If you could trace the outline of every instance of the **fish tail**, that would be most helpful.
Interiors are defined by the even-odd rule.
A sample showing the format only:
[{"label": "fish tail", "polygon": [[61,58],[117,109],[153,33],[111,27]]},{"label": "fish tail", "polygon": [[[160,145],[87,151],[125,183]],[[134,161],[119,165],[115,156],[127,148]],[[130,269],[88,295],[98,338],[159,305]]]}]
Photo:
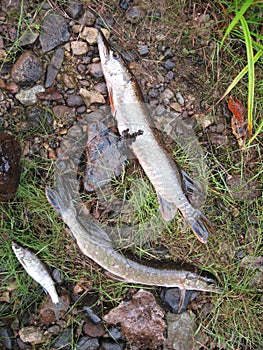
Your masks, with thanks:
[{"label": "fish tail", "polygon": [[199,211],[198,210],[199,214],[198,218],[192,223],[191,221],[190,225],[192,229],[199,241],[205,244],[207,243],[208,237],[211,234],[216,234],[216,231],[212,223],[208,220],[206,216]]},{"label": "fish tail", "polygon": [[53,303],[55,316],[58,322],[61,317],[61,312],[62,310],[64,315],[66,311],[67,311],[69,306],[67,302],[60,298],[58,303]]}]

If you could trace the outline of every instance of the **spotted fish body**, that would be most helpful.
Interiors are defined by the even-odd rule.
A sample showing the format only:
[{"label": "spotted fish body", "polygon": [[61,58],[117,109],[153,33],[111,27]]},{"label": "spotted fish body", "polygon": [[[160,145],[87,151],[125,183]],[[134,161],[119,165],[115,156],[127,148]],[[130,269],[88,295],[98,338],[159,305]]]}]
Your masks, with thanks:
[{"label": "spotted fish body", "polygon": [[186,196],[182,183],[182,175],[167,152],[161,147],[153,133],[150,124],[150,118],[148,110],[142,100],[141,92],[135,79],[120,55],[113,50],[101,32],[98,33],[98,45],[102,68],[107,86],[109,95],[112,112],[117,121],[118,128],[120,133],[128,129],[130,133],[135,133],[139,130],[143,130],[143,135],[138,136],[130,147],[154,187],[158,197],[160,210],[164,219],[168,221],[173,218],[177,209],[181,212],[185,220],[191,227],[196,236],[202,243],[206,243],[210,233],[216,233],[213,226],[201,211],[193,207]]}]

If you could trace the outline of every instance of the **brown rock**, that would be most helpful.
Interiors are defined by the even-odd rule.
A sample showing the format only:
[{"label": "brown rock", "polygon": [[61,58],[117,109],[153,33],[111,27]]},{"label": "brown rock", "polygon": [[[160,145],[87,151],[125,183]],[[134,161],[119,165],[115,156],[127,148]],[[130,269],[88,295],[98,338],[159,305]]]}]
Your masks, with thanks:
[{"label": "brown rock", "polygon": [[24,85],[31,84],[37,81],[42,77],[43,73],[43,71],[41,63],[38,57],[34,55],[34,53],[30,51],[27,51],[23,53],[22,54],[16,62],[13,67],[11,73],[13,80],[20,85]]},{"label": "brown rock", "polygon": [[23,342],[27,342],[33,344],[38,344],[43,343],[44,339],[44,332],[40,327],[28,326],[29,327],[25,327],[19,330],[19,335],[21,339]]},{"label": "brown rock", "polygon": [[71,47],[73,55],[82,55],[86,54],[88,50],[88,46],[86,42],[78,41],[72,41],[71,43]]},{"label": "brown rock", "polygon": [[96,324],[90,321],[88,321],[84,323],[83,328],[83,332],[87,335],[91,337],[99,337],[106,333],[106,329],[104,327],[102,323]]},{"label": "brown rock", "polygon": [[11,83],[7,84],[5,88],[6,88],[6,90],[13,94],[15,94],[19,91],[20,87],[14,82],[9,82]]},{"label": "brown rock", "polygon": [[98,91],[92,90],[90,91],[86,89],[81,88],[79,92],[80,95],[83,99],[88,109],[92,104],[96,103],[99,104],[103,104],[105,103],[105,99],[104,98]]},{"label": "brown rock", "polygon": [[19,142],[12,136],[8,134],[0,132],[0,200],[5,200],[12,199],[15,195],[18,187],[21,171],[20,156],[21,158],[21,148]]},{"label": "brown rock", "polygon": [[109,312],[104,318],[107,323],[114,324],[120,323],[122,334],[127,338],[129,342],[143,345],[147,348],[155,348],[159,345],[163,344],[164,340],[165,340],[164,333],[166,327],[163,319],[164,315],[164,311],[162,309],[157,303],[152,293],[141,289],[134,295],[130,301],[126,302],[121,302],[119,306]]}]

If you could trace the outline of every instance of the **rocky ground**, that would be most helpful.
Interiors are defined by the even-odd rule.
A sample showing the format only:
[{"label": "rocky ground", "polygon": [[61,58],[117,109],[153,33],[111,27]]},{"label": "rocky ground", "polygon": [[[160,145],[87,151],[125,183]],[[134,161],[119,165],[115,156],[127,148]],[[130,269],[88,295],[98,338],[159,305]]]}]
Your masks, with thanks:
[{"label": "rocky ground", "polygon": [[[24,164],[40,161],[36,176],[39,187],[44,190],[47,181],[52,185],[52,164],[57,159],[61,142],[72,126],[108,104],[108,97],[96,43],[98,29],[102,29],[107,37],[119,48],[141,86],[145,101],[149,105],[156,127],[169,133],[180,120],[195,129],[205,152],[212,153],[214,158],[210,158],[209,171],[217,180],[219,184],[215,191],[219,197],[223,180],[227,181],[228,191],[232,191],[231,203],[220,220],[220,214],[225,204],[221,199],[210,200],[210,205],[215,204],[218,229],[226,219],[230,221],[243,211],[232,202],[239,199],[254,200],[261,197],[260,181],[255,175],[257,171],[258,152],[244,155],[250,164],[242,176],[229,173],[224,166],[226,159],[233,157],[233,162],[239,162],[239,145],[230,122],[232,114],[224,101],[210,113],[206,112],[222,95],[230,80],[217,81],[218,72],[212,59],[216,46],[215,36],[223,22],[219,10],[208,4],[189,2],[188,6],[175,6],[172,1],[155,1],[151,8],[147,2],[130,1],[96,2],[56,2],[50,1],[37,3],[2,0],[0,18],[0,107],[1,173],[0,200],[10,200],[10,206],[16,193],[21,171],[20,155]],[[89,295],[89,281],[76,281],[70,283],[61,279],[60,271],[53,269],[53,276],[61,290],[67,291],[63,297],[71,309],[56,322],[48,296],[40,306],[28,310],[14,317],[14,305],[9,301],[16,289],[14,278],[6,284],[4,264],[1,269],[5,291],[1,292],[1,304],[10,304],[0,309],[0,343],[3,349],[74,349],[82,350],[157,349],[229,349],[224,341],[220,344],[216,337],[198,329],[201,317],[208,328],[210,315],[215,313],[216,299],[209,298],[205,293],[187,292],[183,312],[178,315],[178,290],[161,288],[150,292],[124,286],[122,300],[118,307],[108,312],[114,303],[108,303],[103,311],[98,301],[103,294]],[[258,291],[262,286],[262,257],[251,258],[247,249],[236,251],[232,243],[228,246],[220,243],[212,254],[227,268],[230,258],[241,263],[241,267],[245,270],[253,265],[258,272],[253,282]],[[207,258],[204,247],[199,256],[193,251],[193,242],[182,239],[179,247],[172,243],[171,256],[199,266],[212,264],[211,270],[219,276],[218,266]],[[251,236],[260,225],[257,215],[251,214]],[[236,241],[239,247],[249,241],[251,250],[257,250],[243,233]],[[92,208],[94,217],[98,219],[106,210],[96,211],[94,202]],[[89,267],[80,257],[76,264],[84,269]],[[72,242],[67,244],[76,254],[77,248]],[[9,239],[3,225],[3,239]],[[4,213],[1,220],[12,220]],[[235,342],[233,338],[233,348],[242,349]],[[167,253],[168,242],[161,248]],[[243,348],[248,350],[249,344],[244,341]],[[243,223],[232,225],[238,230]],[[219,237],[211,239],[217,244]],[[71,241],[69,234],[66,242]]]}]

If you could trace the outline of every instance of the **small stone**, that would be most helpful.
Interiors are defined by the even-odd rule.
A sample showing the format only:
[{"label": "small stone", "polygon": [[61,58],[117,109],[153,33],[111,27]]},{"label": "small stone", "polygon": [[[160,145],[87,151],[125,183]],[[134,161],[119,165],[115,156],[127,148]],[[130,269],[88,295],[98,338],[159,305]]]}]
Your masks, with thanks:
[{"label": "small stone", "polygon": [[16,99],[20,101],[20,103],[26,106],[34,105],[38,101],[37,94],[37,93],[46,91],[42,85],[37,85],[29,89],[22,89],[15,95]]},{"label": "small stone", "polygon": [[185,101],[183,96],[181,92],[179,92],[181,91],[177,92],[175,96],[176,96],[176,99],[178,103],[182,106],[185,104]]},{"label": "small stone", "polygon": [[73,55],[85,55],[88,51],[88,46],[86,42],[78,41],[72,41],[71,43],[71,47]]},{"label": "small stone", "polygon": [[14,339],[14,333],[12,329],[8,327],[0,327],[0,338],[1,342],[4,347],[4,349],[10,349],[10,350],[14,349],[15,342]]},{"label": "small stone", "polygon": [[107,87],[106,83],[102,82],[98,82],[100,83],[95,84],[93,88],[97,91],[103,95],[106,95],[107,93]]},{"label": "small stone", "polygon": [[84,336],[80,338],[76,345],[76,350],[97,350],[101,347],[100,346],[98,339],[89,337],[88,336]]},{"label": "small stone", "polygon": [[148,93],[148,96],[152,98],[155,98],[159,96],[159,92],[158,89],[154,88],[151,88]]},{"label": "small stone", "polygon": [[142,18],[143,17],[145,16],[145,12],[142,7],[133,6],[135,7],[131,7],[126,13],[126,16],[127,20],[133,24],[135,24],[139,23]]},{"label": "small stone", "polygon": [[65,9],[66,13],[71,17],[74,19],[75,19],[79,18],[83,9],[83,5],[81,3],[74,1],[68,1],[67,5]]},{"label": "small stone", "polygon": [[43,92],[41,92],[37,93],[37,97],[42,100],[50,100],[52,101],[61,100],[63,97],[57,90],[51,87],[49,88],[48,88]]},{"label": "small stone", "polygon": [[65,329],[56,340],[52,345],[52,347],[62,349],[66,347],[71,345],[72,344],[71,340],[72,336],[71,332],[72,332],[70,328],[66,329]]},{"label": "small stone", "polygon": [[165,76],[165,82],[169,83],[172,79],[173,80],[175,75],[174,72],[170,70],[170,72],[169,70]]},{"label": "small stone", "polygon": [[43,331],[40,327],[28,326],[29,327],[25,327],[19,330],[19,335],[22,341],[30,343],[34,345],[43,343],[44,339],[44,336]]},{"label": "small stone", "polygon": [[102,340],[100,350],[123,350],[124,348],[124,344],[119,344],[115,342],[112,340],[104,339],[106,340]]},{"label": "small stone", "polygon": [[43,71],[41,63],[39,59],[34,53],[30,51],[27,51],[21,54],[21,55],[14,65],[11,72],[12,77],[14,81],[20,85],[24,85],[31,84],[37,81],[42,77],[43,73]]},{"label": "small stone", "polygon": [[174,57],[174,53],[175,52],[171,51],[172,50],[168,48],[168,49],[165,50],[164,53],[165,58],[170,58]]},{"label": "small stone", "polygon": [[166,113],[166,108],[162,105],[158,105],[156,109],[155,108],[155,113],[157,116],[161,116]]},{"label": "small stone", "polygon": [[175,66],[175,62],[173,60],[169,59],[166,60],[164,65],[167,70],[172,70]]},{"label": "small stone", "polygon": [[58,334],[60,331],[60,326],[58,325],[54,325],[52,326],[47,329],[48,333],[53,334]]},{"label": "small stone", "polygon": [[84,102],[88,109],[92,104],[96,103],[97,104],[105,104],[105,100],[103,96],[98,91],[92,90],[87,90],[83,88],[81,88],[79,92],[81,97],[83,98]]},{"label": "small stone", "polygon": [[82,105],[83,104],[83,100],[82,100],[81,96],[77,95],[71,95],[71,96],[67,98],[66,102],[68,106],[73,107],[77,107]]},{"label": "small stone", "polygon": [[60,45],[68,41],[70,37],[70,32],[69,34],[67,23],[64,17],[56,13],[50,13],[45,16],[45,18],[41,29],[40,38],[40,42],[43,52],[47,52]]},{"label": "small stone", "polygon": [[81,24],[81,26],[85,26],[92,27],[94,24],[96,19],[94,14],[88,10],[86,10],[82,16],[79,21]]},{"label": "small stone", "polygon": [[174,98],[174,93],[171,89],[167,88],[161,93],[161,98],[162,100],[167,99],[172,100],[170,99]]},{"label": "small stone", "polygon": [[182,113],[182,108],[180,104],[177,102],[172,102],[170,105],[171,108],[175,111],[180,113],[181,111]]},{"label": "small stone", "polygon": [[33,44],[37,39],[39,37],[39,33],[33,32],[32,30],[28,30],[24,32],[19,39],[18,43],[21,47]]},{"label": "small stone", "polygon": [[95,79],[101,78],[105,75],[103,75],[102,67],[100,62],[96,63],[94,63],[90,64],[88,68],[88,72],[92,77],[97,78]]},{"label": "small stone", "polygon": [[[178,313],[181,291],[177,288],[162,288],[161,291],[160,296],[161,300],[167,304],[173,313]],[[190,301],[190,299],[194,292],[190,290],[187,290],[185,294],[184,304],[183,304],[181,312],[185,311]]]},{"label": "small stone", "polygon": [[149,54],[149,49],[148,45],[137,45],[137,47],[138,51],[141,56],[145,56]]},{"label": "small stone", "polygon": [[78,107],[76,110],[76,111],[78,114],[82,114],[86,112],[87,110],[86,106],[83,105],[83,106]]},{"label": "small stone", "polygon": [[134,0],[120,0],[119,3],[119,5],[123,10],[127,10],[129,6],[133,1]]},{"label": "small stone", "polygon": [[96,324],[102,323],[100,322],[102,321],[101,318],[96,315],[90,307],[84,306],[84,310],[86,311],[87,315],[91,322],[95,323]]},{"label": "small stone", "polygon": [[5,60],[7,56],[7,54],[5,50],[1,48],[0,51],[0,62]]},{"label": "small stone", "polygon": [[53,111],[54,113],[59,119],[64,120],[64,122],[71,120],[74,114],[73,110],[70,108],[66,106],[62,105],[57,105],[53,107]]},{"label": "small stone", "polygon": [[67,88],[68,87],[70,89],[74,89],[76,87],[77,81],[75,74],[69,74],[65,73],[64,75],[63,73],[63,81]]},{"label": "small stone", "polygon": [[86,321],[83,326],[83,330],[84,334],[88,335],[88,336],[96,338],[97,337],[99,337],[106,333],[106,329],[104,327],[102,323],[96,324],[90,321]]},{"label": "small stone", "polygon": [[20,87],[14,82],[11,82],[5,86],[6,90],[11,93],[14,94],[15,94],[19,91]]},{"label": "small stone", "polygon": [[64,56],[64,50],[63,48],[59,48],[57,49],[56,49],[53,56],[47,68],[47,71],[45,83],[45,88],[48,88],[52,86],[54,82],[58,72],[63,62]]},{"label": "small stone", "polygon": [[[83,31],[80,34],[80,38],[85,40],[89,43],[87,44],[93,45],[97,44],[98,29],[97,28],[89,27],[84,27]],[[108,39],[110,35],[109,31],[103,28],[101,30],[106,38],[107,39]]]}]

